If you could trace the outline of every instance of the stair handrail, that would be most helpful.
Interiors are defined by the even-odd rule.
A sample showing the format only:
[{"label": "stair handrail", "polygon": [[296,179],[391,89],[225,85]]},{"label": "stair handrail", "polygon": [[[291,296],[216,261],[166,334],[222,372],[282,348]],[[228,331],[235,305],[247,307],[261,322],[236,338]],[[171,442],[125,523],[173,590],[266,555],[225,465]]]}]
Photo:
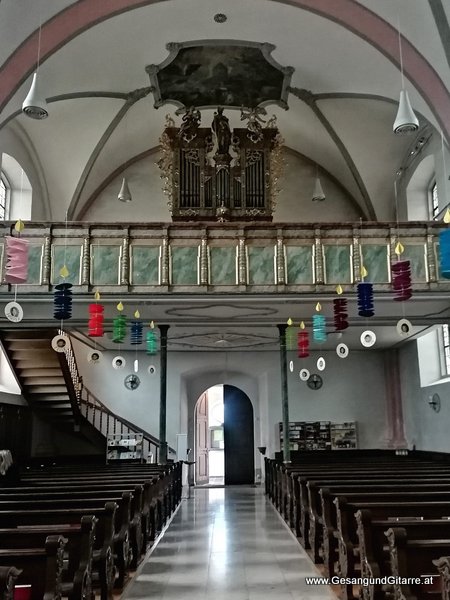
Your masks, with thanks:
[{"label": "stair handrail", "polygon": [[[70,376],[72,383],[73,388],[73,392],[75,396],[76,404],[80,409],[81,405],[81,398],[82,382],[82,378],[79,373],[75,356],[71,343],[68,343],[64,349],[64,353],[69,371]],[[67,336],[70,341],[70,336],[64,330],[59,330],[57,334]]]},{"label": "stair handrail", "polygon": [[[100,400],[83,384],[81,386],[81,403],[85,409],[81,411],[87,420],[103,433],[102,426],[103,415],[113,418],[113,434],[118,428],[120,433],[129,433],[142,434],[144,442],[147,442],[148,450],[152,450],[155,460],[157,460],[160,446],[160,441],[154,436],[144,429],[121,416],[115,413]],[[96,427],[96,410],[100,411],[99,423],[100,427]],[[171,452],[175,453],[174,448],[168,447]],[[89,408],[92,409],[91,419],[89,413]],[[106,426],[109,427],[109,419]],[[125,427],[128,431],[124,432]]]}]

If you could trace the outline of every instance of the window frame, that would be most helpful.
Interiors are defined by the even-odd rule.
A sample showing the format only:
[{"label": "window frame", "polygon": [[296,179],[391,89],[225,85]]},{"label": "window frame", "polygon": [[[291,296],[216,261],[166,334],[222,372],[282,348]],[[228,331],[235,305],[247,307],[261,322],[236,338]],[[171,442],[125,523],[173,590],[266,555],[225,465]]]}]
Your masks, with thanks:
[{"label": "window frame", "polygon": [[443,324],[440,326],[440,330],[438,338],[439,340],[439,353],[441,357],[441,372],[442,378],[450,377],[450,329],[448,324]]},{"label": "window frame", "polygon": [[[1,193],[0,195],[0,221],[4,221],[8,220],[9,213],[9,209],[11,194],[11,186],[7,177],[3,169],[0,173],[0,178],[1,186],[5,191],[4,203],[4,207],[2,206],[1,201]],[[3,218],[1,215],[2,208],[3,210]]]},{"label": "window frame", "polygon": [[429,186],[429,210],[430,220],[438,220],[440,213],[439,201],[439,197],[436,179],[433,178]]}]

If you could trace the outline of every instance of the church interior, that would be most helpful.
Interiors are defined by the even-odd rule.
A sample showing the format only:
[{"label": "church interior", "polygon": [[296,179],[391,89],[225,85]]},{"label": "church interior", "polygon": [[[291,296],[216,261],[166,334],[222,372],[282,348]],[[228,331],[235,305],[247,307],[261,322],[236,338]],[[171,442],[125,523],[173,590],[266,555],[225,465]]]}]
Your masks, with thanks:
[{"label": "church interior", "polygon": [[6,600],[184,598],[271,599],[346,598],[448,599],[450,586],[449,476],[450,368],[450,4],[443,0],[104,0],[0,0],[0,598]]}]

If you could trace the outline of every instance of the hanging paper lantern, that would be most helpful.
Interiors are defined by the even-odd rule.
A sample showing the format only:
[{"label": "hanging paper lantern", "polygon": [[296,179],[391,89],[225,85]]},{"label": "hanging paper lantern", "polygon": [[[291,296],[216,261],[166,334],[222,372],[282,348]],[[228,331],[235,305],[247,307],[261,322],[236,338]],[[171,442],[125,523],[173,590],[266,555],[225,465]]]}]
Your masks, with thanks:
[{"label": "hanging paper lantern", "polygon": [[126,335],[126,316],[121,314],[113,319],[113,328],[112,341],[115,343],[123,343]]},{"label": "hanging paper lantern", "polygon": [[442,231],[439,235],[439,244],[440,266],[440,274],[443,278],[450,279],[450,229]]},{"label": "hanging paper lantern", "polygon": [[64,320],[72,318],[72,283],[62,283],[55,286],[54,299],[54,318],[60,320]]},{"label": "hanging paper lantern", "polygon": [[358,301],[358,312],[359,316],[366,317],[370,317],[374,316],[373,286],[373,284],[369,283],[359,283],[357,287]]},{"label": "hanging paper lantern", "polygon": [[147,332],[146,337],[146,350],[147,354],[151,355],[155,355],[157,352],[158,346],[157,342],[157,338],[154,330],[152,329],[151,329]]},{"label": "hanging paper lantern", "polygon": [[326,329],[326,323],[325,316],[321,314],[314,314],[312,318],[313,322],[313,338],[315,342],[324,342],[327,340]]},{"label": "hanging paper lantern", "polygon": [[396,301],[404,301],[408,300],[412,297],[411,280],[411,269],[409,260],[402,260],[396,262],[391,265],[392,279],[392,284],[395,294],[393,299]]},{"label": "hanging paper lantern", "polygon": [[89,305],[89,312],[90,316],[88,324],[88,335],[91,337],[102,337],[104,334],[104,305],[95,303]]},{"label": "hanging paper lantern", "polygon": [[334,310],[334,325],[336,331],[342,331],[348,328],[349,324],[348,322],[347,303],[348,303],[346,298],[338,298],[333,300]]},{"label": "hanging paper lantern", "polygon": [[297,335],[297,342],[298,358],[307,358],[309,355],[309,335],[308,331],[300,330]]},{"label": "hanging paper lantern", "polygon": [[28,240],[20,238],[16,238],[9,236],[5,236],[6,250],[6,262],[4,279],[8,283],[18,284],[25,283],[27,279],[28,263],[28,255],[29,245]]},{"label": "hanging paper lantern", "polygon": [[131,322],[130,343],[133,345],[138,345],[142,344],[143,340],[143,324],[141,321],[133,320]]}]

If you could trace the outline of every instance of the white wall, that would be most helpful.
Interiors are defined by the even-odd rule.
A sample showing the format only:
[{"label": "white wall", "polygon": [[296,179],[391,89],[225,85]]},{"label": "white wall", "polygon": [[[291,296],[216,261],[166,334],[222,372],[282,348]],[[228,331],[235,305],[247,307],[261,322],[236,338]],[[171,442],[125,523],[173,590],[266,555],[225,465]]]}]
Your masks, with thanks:
[{"label": "white wall", "polygon": [[[450,439],[449,435],[450,415],[450,382],[421,388],[419,372],[418,357],[416,342],[412,341],[401,348],[400,354],[400,362],[402,389],[402,395],[406,437],[410,448],[414,445],[420,450],[450,452]],[[441,399],[441,409],[439,413],[433,411],[428,402],[434,393],[438,393]]]},{"label": "white wall", "polygon": [[[167,197],[163,195],[159,168],[155,164],[159,157],[157,152],[132,165],[112,181],[98,196],[84,215],[83,220],[114,222],[170,221],[171,217],[167,205]],[[274,214],[274,221],[283,222],[342,222],[359,220],[360,213],[354,208],[345,191],[324,173],[320,175],[322,186],[327,199],[323,202],[312,202],[311,198],[314,187],[316,172],[316,166],[301,156],[286,149],[285,154],[286,165],[284,174],[280,182],[281,189]],[[127,177],[133,201],[125,204],[118,201],[117,197],[123,176]]]},{"label": "white wall", "polygon": [[[220,353],[168,352],[167,404],[167,442],[176,449],[176,433],[188,433],[188,447],[194,447],[194,408],[200,395],[213,385],[224,383],[236,386],[245,392],[252,401],[254,412],[255,469],[262,468],[262,459],[256,446],[267,446],[268,457],[279,450],[278,425],[282,418],[281,404],[280,361],[279,352],[260,352],[256,354],[236,352]],[[357,420],[359,432],[359,444],[361,448],[382,447],[385,439],[385,399],[383,352],[366,350],[351,352],[346,360],[338,358],[335,352],[323,352],[327,365],[323,373],[324,385],[320,391],[311,391],[298,377],[298,370],[304,366],[313,371],[319,353],[314,352],[314,357],[301,361],[293,355],[295,370],[288,378],[290,409],[290,420],[328,420],[336,422]],[[126,390],[123,384],[125,376],[132,371],[135,352],[121,352],[128,362],[126,369],[117,371],[112,368],[111,361],[116,352],[104,352],[102,362],[95,366],[87,361],[87,346],[74,341],[77,362],[85,385],[114,412],[139,425],[153,435],[159,437],[159,357],[147,357],[143,351],[139,352],[141,386],[133,392]],[[150,363],[158,367],[155,375],[149,375],[146,369]]]}]

